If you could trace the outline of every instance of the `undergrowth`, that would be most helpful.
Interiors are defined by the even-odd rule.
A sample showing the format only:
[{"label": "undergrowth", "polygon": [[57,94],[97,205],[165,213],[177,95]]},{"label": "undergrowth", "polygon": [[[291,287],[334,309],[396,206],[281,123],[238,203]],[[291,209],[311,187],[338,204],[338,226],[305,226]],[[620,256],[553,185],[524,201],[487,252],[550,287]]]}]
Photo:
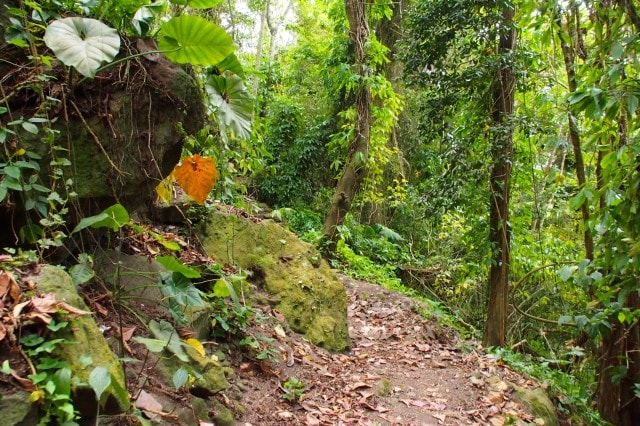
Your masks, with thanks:
[{"label": "undergrowth", "polygon": [[603,420],[591,404],[593,388],[584,385],[584,380],[576,380],[575,376],[556,368],[551,368],[547,362],[539,360],[525,354],[515,353],[503,348],[494,348],[493,353],[497,358],[518,372],[534,378],[542,383],[561,416],[570,418],[578,424],[601,425],[609,424]]}]

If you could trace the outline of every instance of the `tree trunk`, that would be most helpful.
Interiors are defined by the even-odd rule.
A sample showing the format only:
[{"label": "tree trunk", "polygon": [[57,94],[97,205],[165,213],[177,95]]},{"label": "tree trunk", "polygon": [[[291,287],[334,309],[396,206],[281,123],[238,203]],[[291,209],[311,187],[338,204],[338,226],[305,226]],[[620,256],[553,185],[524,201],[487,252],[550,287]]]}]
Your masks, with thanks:
[{"label": "tree trunk", "polygon": [[[267,13],[270,2],[266,1],[262,8],[260,12],[260,28],[257,41],[255,61],[255,67],[256,71],[259,71],[262,62],[264,38],[266,32],[267,26]],[[256,99],[259,91],[260,78],[257,73],[253,78],[253,83],[252,94],[255,100]]]},{"label": "tree trunk", "polygon": [[[640,418],[640,398],[635,397],[633,389],[636,383],[640,383],[640,323],[639,319],[631,324],[622,324],[614,318],[611,332],[602,339],[599,365],[598,410],[603,418],[615,425],[622,426],[630,426],[637,425]],[[637,292],[633,292],[629,296],[626,304],[631,310],[640,309],[640,298]]]},{"label": "tree trunk", "polygon": [[[514,103],[515,77],[511,65],[507,63],[498,68],[493,87],[493,107],[492,114],[493,128],[492,153],[493,165],[490,177],[490,226],[489,239],[493,249],[493,257],[489,277],[489,293],[487,321],[483,340],[486,346],[504,346],[506,337],[506,316],[509,285],[510,245],[509,214],[510,180],[512,164],[512,131],[510,119],[513,113]],[[498,54],[506,63],[515,46],[516,36],[513,20],[515,10],[508,4],[502,8],[502,20],[500,24],[500,38]]]},{"label": "tree trunk", "polygon": [[[323,231],[325,236],[331,243],[329,249],[334,248],[337,226],[343,223],[346,214],[350,209],[352,203],[358,191],[366,172],[366,162],[368,157],[371,123],[371,94],[369,88],[363,84],[355,94],[356,120],[354,135],[348,144],[347,161],[336,187],[329,210],[324,222]],[[366,76],[366,59],[365,44],[369,33],[369,29],[366,17],[366,2],[362,0],[345,0],[346,13],[349,23],[349,32],[354,48],[356,69],[361,76]]]},{"label": "tree trunk", "polygon": [[[576,92],[577,88],[575,67],[576,47],[569,44],[566,40],[568,39],[573,41],[577,45],[577,34],[581,31],[578,24],[579,16],[575,2],[571,2],[572,16],[567,18],[568,35],[564,30],[560,9],[556,13],[556,20],[561,47],[567,76],[569,93],[571,94]],[[580,136],[578,128],[577,117],[570,107],[568,115],[569,139],[572,145],[574,154],[576,174],[580,190],[586,186],[586,175]],[[589,226],[589,203],[588,200],[582,204],[581,209],[582,220],[584,229],[584,235],[585,257],[590,260],[593,260],[594,248],[593,238]],[[574,22],[575,26],[571,24]]]}]

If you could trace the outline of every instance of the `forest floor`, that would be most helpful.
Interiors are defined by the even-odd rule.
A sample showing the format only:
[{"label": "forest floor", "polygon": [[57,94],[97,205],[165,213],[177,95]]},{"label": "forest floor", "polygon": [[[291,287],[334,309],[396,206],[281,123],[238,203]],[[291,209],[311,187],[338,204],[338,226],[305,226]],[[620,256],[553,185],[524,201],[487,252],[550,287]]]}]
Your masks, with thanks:
[{"label": "forest floor", "polygon": [[[262,333],[273,335],[280,357],[267,368],[256,368],[256,363],[243,361],[235,365],[238,375],[236,384],[244,391],[241,403],[246,409],[238,424],[245,425],[410,425],[541,424],[517,399],[509,382],[524,388],[540,387],[538,383],[516,373],[493,357],[483,354],[476,343],[463,341],[451,330],[421,316],[419,312],[429,311],[418,302],[399,293],[365,282],[341,276],[347,290],[351,348],[347,353],[333,354],[312,345],[293,332],[268,332],[270,325],[262,323]],[[298,401],[290,402],[282,398],[287,394],[286,383],[296,377],[305,386]],[[278,312],[272,309],[272,318],[278,318]]]},{"label": "forest floor", "polygon": [[[312,344],[288,328],[285,318],[269,301],[269,297],[255,297],[266,304],[253,303],[254,318],[245,334],[262,343],[258,350],[250,350],[236,342],[207,342],[235,372],[228,379],[230,388],[215,395],[204,395],[205,399],[215,399],[234,413],[238,425],[247,426],[277,425],[463,425],[544,424],[529,412],[516,396],[512,385],[527,389],[540,388],[540,384],[515,372],[493,356],[485,354],[477,342],[462,340],[454,330],[429,317],[429,308],[418,301],[382,287],[338,274],[347,289],[348,315],[351,343],[349,350],[343,353],[331,353]],[[146,327],[137,316],[114,309],[108,293],[87,291],[84,296],[105,334],[124,341],[129,356],[143,360],[148,356],[145,347],[130,340],[133,334],[143,333]],[[134,363],[128,371],[130,391],[137,407],[147,413],[149,398],[155,405],[161,397],[172,406],[192,410],[184,389],[177,390],[170,384],[159,381],[160,373],[148,371],[146,383],[140,387],[141,371],[137,373]],[[132,301],[131,308],[152,318],[169,318],[167,312],[156,312],[156,305]],[[29,371],[16,350],[10,359],[17,375],[25,378]],[[160,405],[158,409],[163,412],[159,424],[182,424],[179,419]],[[9,380],[0,380],[2,392],[12,390]],[[196,260],[200,254],[193,249],[187,253]],[[137,251],[142,251],[150,242],[144,242]],[[142,389],[148,398],[142,402]],[[209,426],[211,423],[200,422],[200,426]],[[216,416],[215,407],[209,415]]]}]

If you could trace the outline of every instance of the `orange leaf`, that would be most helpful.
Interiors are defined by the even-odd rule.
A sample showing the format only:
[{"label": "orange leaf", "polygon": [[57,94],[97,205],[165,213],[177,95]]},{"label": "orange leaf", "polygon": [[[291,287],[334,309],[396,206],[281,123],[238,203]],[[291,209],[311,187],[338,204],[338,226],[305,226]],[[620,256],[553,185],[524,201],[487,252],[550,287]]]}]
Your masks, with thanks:
[{"label": "orange leaf", "polygon": [[183,160],[181,165],[176,167],[173,172],[176,181],[185,192],[190,197],[200,204],[203,204],[218,178],[218,174],[213,159],[206,157],[202,157],[197,154]]}]

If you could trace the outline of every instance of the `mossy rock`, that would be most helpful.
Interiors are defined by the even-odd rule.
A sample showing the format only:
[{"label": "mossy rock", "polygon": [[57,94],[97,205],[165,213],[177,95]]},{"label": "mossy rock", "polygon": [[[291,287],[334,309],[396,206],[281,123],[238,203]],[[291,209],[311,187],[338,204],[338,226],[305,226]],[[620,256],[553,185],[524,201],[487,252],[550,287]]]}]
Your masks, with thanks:
[{"label": "mossy rock", "polygon": [[7,426],[29,426],[37,424],[39,419],[38,406],[29,401],[30,393],[22,390],[17,390],[13,393],[0,395],[0,413],[2,417],[1,424]]},{"label": "mossy rock", "polygon": [[[106,340],[93,319],[90,315],[81,315],[70,320],[70,325],[65,331],[61,331],[56,337],[64,338],[67,343],[63,345],[59,351],[58,356],[69,362],[72,374],[74,406],[83,417],[93,417],[97,412],[97,403],[95,393],[88,383],[89,376],[95,367],[101,366],[106,368],[111,375],[111,384],[103,394],[101,398],[100,414],[119,414],[127,411],[130,405],[124,373],[117,357],[111,350]],[[49,265],[43,265],[37,274],[29,277],[35,284],[39,294],[54,293],[57,300],[65,302],[79,309],[88,311],[87,306],[77,292],[70,276],[63,270],[57,267]],[[89,366],[82,361],[90,358],[92,362]]]},{"label": "mossy rock", "polygon": [[[130,255],[114,250],[106,250],[98,253],[95,258],[94,267],[96,273],[106,284],[109,289],[115,293],[117,292],[125,304],[129,300],[136,300],[151,306],[170,317],[169,298],[162,293],[161,274],[168,272],[166,268],[154,259],[150,259],[145,256],[137,255]],[[206,340],[211,333],[211,323],[210,318],[212,311],[211,307],[205,304],[205,306],[186,306],[182,312],[184,316],[185,323],[180,325],[186,326],[192,329],[197,339]]]},{"label": "mossy rock", "polygon": [[220,262],[234,265],[253,271],[252,281],[261,286],[278,300],[279,308],[286,318],[289,325],[294,331],[302,333],[312,342],[332,351],[342,351],[349,347],[347,312],[347,300],[345,288],[313,246],[300,240],[297,236],[270,220],[259,221],[229,213],[221,207],[210,213],[207,222],[201,230],[204,235],[202,239],[205,251]]},{"label": "mossy rock", "polygon": [[559,422],[555,408],[545,391],[541,387],[531,388],[524,388],[512,383],[508,384],[514,389],[515,395],[517,400],[522,403],[537,420],[536,424],[543,424],[546,426],[558,426]]}]

